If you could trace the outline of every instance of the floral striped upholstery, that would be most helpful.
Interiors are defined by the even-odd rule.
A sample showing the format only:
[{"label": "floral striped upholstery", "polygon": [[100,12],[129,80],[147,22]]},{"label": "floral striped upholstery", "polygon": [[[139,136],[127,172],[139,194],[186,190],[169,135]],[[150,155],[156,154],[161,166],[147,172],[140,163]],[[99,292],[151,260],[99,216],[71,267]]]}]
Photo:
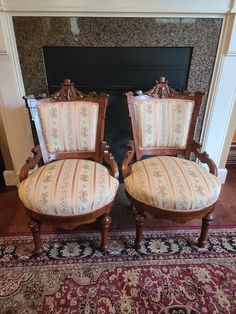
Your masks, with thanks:
[{"label": "floral striped upholstery", "polygon": [[141,202],[151,206],[167,210],[186,211],[191,211],[198,210],[211,205],[217,200],[220,192],[221,186],[220,182],[217,177],[211,174],[200,165],[194,162],[180,158],[165,156],[153,157],[137,162],[133,164],[131,173],[125,180],[125,187],[127,191],[132,197]]},{"label": "floral striped upholstery", "polygon": [[158,146],[162,147],[164,146],[180,148],[185,148],[191,120],[191,117],[194,105],[194,101],[181,99],[157,99],[153,98],[147,99],[142,99],[134,98],[134,111],[138,129],[138,139],[141,147],[145,147]]},{"label": "floral striped upholstery", "polygon": [[75,101],[71,102],[56,102],[46,103],[39,106],[37,108],[41,123],[42,129],[47,151],[51,153],[69,151],[95,151],[96,132],[98,115],[99,106],[97,103],[80,101]]},{"label": "floral striped upholstery", "polygon": [[66,216],[76,215],[88,213],[98,209],[113,201],[118,187],[118,180],[112,177],[109,173],[106,167],[93,161],[87,160],[70,159],[66,160],[59,160],[41,167],[26,179],[19,184],[19,196],[25,207],[42,214]]}]

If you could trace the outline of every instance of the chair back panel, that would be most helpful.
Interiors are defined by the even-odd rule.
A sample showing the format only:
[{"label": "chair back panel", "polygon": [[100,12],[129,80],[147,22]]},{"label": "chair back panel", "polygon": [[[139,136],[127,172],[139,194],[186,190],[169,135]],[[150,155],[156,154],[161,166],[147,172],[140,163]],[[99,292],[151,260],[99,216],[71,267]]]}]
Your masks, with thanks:
[{"label": "chair back panel", "polygon": [[108,102],[108,95],[104,94],[97,96],[86,96],[72,100],[65,100],[59,101],[51,98],[35,99],[27,99],[27,104],[30,110],[31,116],[34,122],[42,154],[43,160],[45,164],[51,161],[56,160],[72,158],[88,158],[100,163],[102,159],[101,152],[102,143],[104,139],[104,131],[105,115]]},{"label": "chair back panel", "polygon": [[70,102],[56,102],[46,103],[37,107],[37,109],[42,127],[42,131],[45,142],[46,149],[48,153],[54,153],[70,151],[89,151],[94,152],[95,148],[97,132],[97,128],[99,104],[90,102],[78,101],[74,101]]},{"label": "chair back panel", "polygon": [[132,141],[133,141],[136,160],[142,159],[142,156],[163,155],[168,155],[173,156],[182,155],[184,158],[189,159],[191,154],[196,125],[203,99],[204,94],[200,92],[196,92],[193,96],[187,93],[179,93],[171,89],[171,93],[162,88],[160,91],[160,95],[157,93],[153,95],[148,92],[144,93],[140,93],[136,96],[131,92],[126,92],[126,99],[128,107]]},{"label": "chair back panel", "polygon": [[172,99],[168,98],[164,99],[153,98],[145,99],[134,98],[134,111],[138,134],[138,141],[141,148],[154,147],[171,147],[185,149],[186,147],[187,141],[194,105],[194,101],[182,99]]}]

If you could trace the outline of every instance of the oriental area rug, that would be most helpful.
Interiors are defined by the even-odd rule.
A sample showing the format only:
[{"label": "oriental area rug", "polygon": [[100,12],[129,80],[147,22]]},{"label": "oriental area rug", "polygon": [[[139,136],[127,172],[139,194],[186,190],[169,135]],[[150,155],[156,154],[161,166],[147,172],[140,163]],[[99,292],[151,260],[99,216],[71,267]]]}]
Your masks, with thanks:
[{"label": "oriental area rug", "polygon": [[146,230],[144,243],[140,253],[135,252],[133,245],[135,233],[133,230],[124,232],[110,232],[109,253],[104,255],[99,251],[100,233],[57,234],[43,236],[44,252],[40,258],[29,258],[29,253],[32,249],[32,236],[5,237],[0,239],[0,312],[9,314],[60,313],[103,314],[107,313],[142,314],[156,314],[236,313],[236,228],[226,229],[211,229],[207,249],[200,249],[188,246],[186,241],[188,237],[195,237],[199,234],[199,230]]}]

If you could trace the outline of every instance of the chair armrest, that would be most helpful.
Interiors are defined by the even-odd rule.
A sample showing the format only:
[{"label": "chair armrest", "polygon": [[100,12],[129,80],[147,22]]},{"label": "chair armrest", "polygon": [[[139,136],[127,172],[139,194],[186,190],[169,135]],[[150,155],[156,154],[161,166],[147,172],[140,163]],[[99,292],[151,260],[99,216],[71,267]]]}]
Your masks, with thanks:
[{"label": "chair armrest", "polygon": [[195,141],[193,141],[192,151],[198,159],[202,162],[207,164],[209,168],[209,172],[217,176],[218,173],[217,168],[215,163],[204,150],[202,153],[202,145],[199,143]]},{"label": "chair armrest", "polygon": [[135,151],[134,150],[134,143],[132,139],[127,146],[129,148],[125,155],[125,156],[122,162],[122,172],[123,178],[127,177],[130,173],[131,171],[129,165],[133,159]]},{"label": "chair armrest", "polygon": [[28,177],[28,173],[30,169],[32,169],[41,161],[42,157],[41,149],[40,149],[39,145],[38,145],[31,150],[34,156],[33,157],[29,157],[26,161],[26,162],[23,166],[20,171],[20,175],[19,178],[20,182],[21,182]]},{"label": "chair armrest", "polygon": [[119,178],[119,172],[118,165],[114,158],[114,157],[109,151],[109,146],[104,140],[102,143],[102,157],[103,159],[107,164],[110,168],[110,171],[111,175],[117,179]]}]

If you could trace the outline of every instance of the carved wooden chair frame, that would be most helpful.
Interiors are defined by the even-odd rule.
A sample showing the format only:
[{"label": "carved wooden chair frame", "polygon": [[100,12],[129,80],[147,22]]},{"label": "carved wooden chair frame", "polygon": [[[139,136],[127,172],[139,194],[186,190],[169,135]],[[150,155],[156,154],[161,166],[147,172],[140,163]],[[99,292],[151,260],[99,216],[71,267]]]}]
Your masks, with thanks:
[{"label": "carved wooden chair frame", "polygon": [[[141,160],[143,156],[161,156],[165,155],[170,156],[176,156],[180,155],[189,160],[191,156],[194,156],[203,163],[208,164],[209,172],[217,176],[217,169],[213,160],[209,157],[207,153],[202,151],[201,144],[194,140],[194,136],[197,120],[203,100],[204,94],[200,92],[190,95],[188,92],[180,93],[168,87],[168,83],[162,76],[159,81],[156,81],[156,85],[152,89],[145,93],[138,92],[140,94],[135,95],[131,92],[126,92],[126,103],[128,107],[131,133],[131,139],[128,145],[128,149],[122,163],[122,174],[125,179],[131,172],[131,166],[133,162]],[[155,147],[141,148],[138,137],[138,127],[135,119],[133,103],[134,103],[134,96],[143,99],[152,97],[157,98],[162,98],[192,100],[195,102],[189,132],[188,134],[186,148],[182,149],[170,147]],[[197,245],[203,248],[206,244],[209,226],[213,220],[213,216],[214,204],[201,210],[183,212],[179,211],[174,212],[165,210],[142,203],[134,198],[126,191],[127,196],[131,202],[131,206],[135,218],[136,228],[136,232],[135,249],[138,251],[141,247],[143,239],[143,227],[146,216],[145,211],[157,218],[165,218],[180,223],[184,223],[194,219],[202,219],[202,225],[200,237],[197,241],[190,239],[187,241],[191,244]]]},{"label": "carved wooden chair frame", "polygon": [[[62,159],[89,159],[99,163],[105,162],[109,169],[110,174],[117,179],[119,175],[118,166],[112,155],[108,152],[109,147],[105,141],[103,141],[104,133],[105,114],[108,103],[108,94],[102,94],[97,97],[95,93],[85,94],[77,91],[71,82],[67,78],[62,85],[60,90],[52,95],[52,97],[39,99],[25,98],[37,131],[40,145],[38,145],[32,149],[33,157],[28,158],[26,162],[23,166],[20,172],[20,182],[27,178],[30,170],[35,168],[38,165],[42,165],[42,151],[45,147],[45,143],[43,139],[41,126],[36,107],[44,103],[53,102],[67,102],[80,100],[98,103],[99,105],[99,109],[97,127],[97,134],[95,148],[95,152],[87,151],[78,151],[66,152],[48,153],[46,163]],[[94,222],[98,217],[102,217],[101,247],[102,251],[106,251],[108,244],[108,232],[111,221],[109,214],[113,205],[114,201],[103,207],[89,213],[70,216],[60,216],[48,215],[37,213],[27,208],[25,208],[27,214],[29,218],[29,228],[31,229],[34,241],[35,247],[33,255],[37,255],[41,254],[42,248],[40,233],[40,228],[42,223],[55,224],[56,226],[66,230],[71,230],[80,225]]]}]

